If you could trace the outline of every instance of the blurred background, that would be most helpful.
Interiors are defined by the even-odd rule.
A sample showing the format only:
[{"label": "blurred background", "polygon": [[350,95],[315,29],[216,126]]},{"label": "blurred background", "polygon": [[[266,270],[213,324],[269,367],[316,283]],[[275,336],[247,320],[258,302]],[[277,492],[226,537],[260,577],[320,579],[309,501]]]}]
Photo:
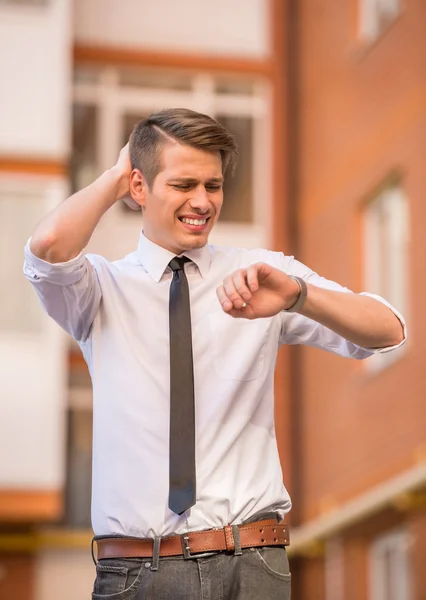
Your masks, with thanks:
[{"label": "blurred background", "polygon": [[[77,346],[39,308],[36,295],[22,275],[23,247],[39,219],[70,194],[113,165],[135,122],[162,107],[183,106],[213,115],[234,133],[240,146],[241,160],[237,175],[226,183],[224,210],[211,240],[217,244],[270,247],[294,255],[321,274],[356,291],[368,290],[382,295],[404,313],[410,330],[409,342],[398,353],[376,356],[360,364],[309,348],[283,348],[278,358],[276,380],[277,435],[285,482],[293,498],[291,560],[294,600],[426,600],[426,466],[425,353],[426,237],[424,233],[426,175],[426,1],[417,0],[0,0],[0,600],[58,600],[89,599],[95,573],[90,551],[91,389],[88,373]],[[118,203],[104,216],[87,249],[115,260],[135,248],[142,223],[140,214]]]}]

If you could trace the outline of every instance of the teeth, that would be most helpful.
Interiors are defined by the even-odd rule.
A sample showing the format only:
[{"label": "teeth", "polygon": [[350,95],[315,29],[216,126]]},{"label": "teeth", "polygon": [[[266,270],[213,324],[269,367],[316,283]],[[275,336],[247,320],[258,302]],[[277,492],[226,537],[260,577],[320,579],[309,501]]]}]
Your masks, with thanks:
[{"label": "teeth", "polygon": [[194,219],[182,218],[182,222],[193,225],[203,225],[206,223],[207,219],[199,219],[201,220]]}]

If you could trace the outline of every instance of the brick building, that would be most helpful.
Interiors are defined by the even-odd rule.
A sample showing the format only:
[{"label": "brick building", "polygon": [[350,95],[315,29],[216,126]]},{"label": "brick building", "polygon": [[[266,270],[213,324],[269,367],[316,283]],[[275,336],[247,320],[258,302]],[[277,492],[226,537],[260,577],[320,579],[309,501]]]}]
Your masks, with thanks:
[{"label": "brick building", "polygon": [[320,273],[357,291],[367,290],[381,294],[402,310],[408,321],[409,341],[403,351],[358,363],[306,348],[295,349],[290,359],[296,373],[292,396],[293,547],[294,597],[298,600],[423,600],[426,596],[425,556],[426,498],[426,414],[424,403],[426,381],[422,361],[426,321],[422,305],[424,285],[425,239],[422,230],[425,216],[424,199],[426,191],[426,4],[420,0],[401,2],[304,0],[291,3],[290,24],[290,151],[295,150],[290,169],[293,224],[298,257]]}]

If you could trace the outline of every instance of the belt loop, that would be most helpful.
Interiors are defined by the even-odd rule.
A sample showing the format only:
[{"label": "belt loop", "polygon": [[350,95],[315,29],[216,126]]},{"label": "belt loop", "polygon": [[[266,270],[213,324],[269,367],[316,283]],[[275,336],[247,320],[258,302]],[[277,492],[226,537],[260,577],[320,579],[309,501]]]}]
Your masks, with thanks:
[{"label": "belt loop", "polygon": [[95,565],[99,564],[95,556],[94,551],[94,542],[96,541],[95,537],[93,537],[91,543],[91,551],[92,559]]},{"label": "belt loop", "polygon": [[239,530],[238,525],[233,525],[232,527],[234,540],[235,548],[234,555],[239,556],[237,555],[242,555],[242,551],[240,538],[240,534]]},{"label": "belt loop", "polygon": [[159,567],[160,548],[161,542],[161,537],[157,536],[155,536],[154,540],[153,551],[153,555],[152,562],[151,571],[157,571]]}]

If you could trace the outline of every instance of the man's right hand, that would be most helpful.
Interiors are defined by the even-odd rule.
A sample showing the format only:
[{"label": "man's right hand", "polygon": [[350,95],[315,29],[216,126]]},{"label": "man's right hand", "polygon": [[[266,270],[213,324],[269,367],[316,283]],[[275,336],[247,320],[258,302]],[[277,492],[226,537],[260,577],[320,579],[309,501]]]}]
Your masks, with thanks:
[{"label": "man's right hand", "polygon": [[127,143],[121,150],[116,164],[112,170],[119,173],[120,181],[117,200],[123,200],[132,210],[140,210],[141,206],[133,200],[129,192],[130,188],[130,175],[132,171],[132,168],[129,151],[129,143]]},{"label": "man's right hand", "polygon": [[31,251],[38,257],[50,263],[66,262],[75,257],[86,247],[101,217],[118,201],[122,199],[133,208],[141,208],[130,198],[130,175],[132,171],[128,143],[120,152],[117,162],[114,166],[106,171],[91,184],[66,199],[47,215],[41,221],[34,231],[31,242]]}]

